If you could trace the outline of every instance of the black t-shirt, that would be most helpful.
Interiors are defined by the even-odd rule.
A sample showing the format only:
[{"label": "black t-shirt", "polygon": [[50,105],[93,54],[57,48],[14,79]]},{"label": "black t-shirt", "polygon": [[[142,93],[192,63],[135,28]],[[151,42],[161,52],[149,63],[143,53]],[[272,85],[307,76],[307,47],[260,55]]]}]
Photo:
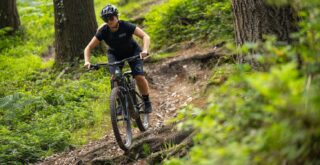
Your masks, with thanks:
[{"label": "black t-shirt", "polygon": [[119,20],[119,27],[117,31],[116,32],[112,32],[109,27],[105,25],[99,29],[95,35],[97,39],[101,41],[104,40],[109,47],[109,53],[111,53],[120,58],[124,58],[129,57],[133,55],[137,49],[141,51],[141,49],[137,43],[133,38],[133,34],[136,28],[136,26],[135,25],[128,22],[123,21]]}]

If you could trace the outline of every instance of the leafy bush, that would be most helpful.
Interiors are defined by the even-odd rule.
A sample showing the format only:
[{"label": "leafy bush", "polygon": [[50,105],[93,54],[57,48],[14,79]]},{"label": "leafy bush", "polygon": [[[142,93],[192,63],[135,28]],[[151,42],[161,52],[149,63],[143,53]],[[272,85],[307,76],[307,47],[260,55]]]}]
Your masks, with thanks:
[{"label": "leafy bush", "polygon": [[147,31],[150,35],[155,49],[163,48],[182,41],[191,41],[195,42],[198,40],[206,40],[210,42],[225,40],[229,40],[232,36],[233,29],[232,28],[232,22],[231,5],[230,1],[222,0],[196,0],[192,1],[186,0],[169,0],[169,1],[153,9],[146,17],[145,23]]},{"label": "leafy bush", "polygon": [[53,8],[52,1],[48,0],[37,0],[32,2],[26,1],[19,1],[18,4],[19,13],[21,16],[22,28],[16,35],[12,36],[4,36],[0,34],[0,80],[0,97],[3,97],[4,95],[11,94],[14,89],[18,87],[25,86],[23,81],[27,75],[39,68],[41,68],[48,65],[46,63],[42,63],[40,56],[43,53],[47,51],[49,45],[53,43],[54,34],[53,17]]},{"label": "leafy bush", "polygon": [[[167,164],[258,164],[278,164],[282,162],[302,164],[308,163],[317,164],[320,160],[316,157],[319,153],[320,139],[319,133],[320,123],[317,117],[320,115],[319,106],[320,97],[318,93],[313,91],[318,91],[319,87],[314,82],[311,86],[307,87],[307,77],[300,75],[294,63],[291,63],[277,67],[273,67],[270,73],[237,73],[233,76],[222,86],[213,90],[211,96],[208,100],[210,103],[209,107],[193,120],[189,120],[186,124],[190,124],[200,129],[200,133],[195,138],[195,144],[187,158],[182,160],[174,159],[167,162]],[[319,82],[319,76],[317,76],[317,82]]]},{"label": "leafy bush", "polygon": [[[246,64],[239,64],[235,73],[222,86],[212,89],[212,93],[208,100],[210,106],[193,119],[189,119],[185,124],[192,125],[201,131],[195,138],[195,144],[188,156],[182,159],[167,160],[166,164],[284,164],[319,164],[320,144],[320,122],[318,118],[320,114],[320,101],[319,88],[320,78],[319,42],[320,36],[319,1],[299,1],[291,2],[299,9],[302,19],[300,23],[301,30],[292,36],[296,38],[296,42],[290,45],[278,45],[275,38],[270,37],[263,43],[248,43],[238,50],[246,52],[251,49],[254,54],[247,57],[258,59],[263,67],[262,71],[253,70]],[[190,110],[199,111],[191,108]]]},{"label": "leafy bush", "polygon": [[16,57],[0,56],[0,64],[1,62],[0,69],[0,97],[2,97],[8,94],[12,94],[17,87],[23,87],[25,84],[24,79],[25,81],[25,77],[31,73],[36,69],[41,67],[41,60],[39,57],[32,55],[26,55],[23,57]]},{"label": "leafy bush", "polygon": [[[101,118],[101,115],[107,116],[106,111],[108,105],[106,99],[102,99],[108,91],[109,84],[104,71],[83,74],[78,80],[72,80],[68,78],[64,78],[56,80],[47,76],[45,72],[41,74],[37,72],[30,74],[30,78],[27,82],[27,88],[22,92],[20,92],[0,98],[0,121],[1,127],[0,158],[1,162],[21,163],[34,162],[43,156],[67,149],[72,144],[80,144],[72,140],[77,138],[72,137],[74,133],[82,129],[87,129],[96,125],[105,119]],[[104,104],[104,106],[100,106],[96,109],[99,104]],[[91,129],[91,130],[102,129],[102,128]],[[77,135],[82,137],[82,134]]]},{"label": "leafy bush", "polygon": [[1,121],[0,119],[1,127],[1,139],[0,152],[1,150],[0,158],[1,162],[15,163],[20,162],[33,162],[43,155],[49,150],[51,151],[61,151],[69,144],[70,132],[61,131],[59,122],[51,122],[62,116],[62,114],[56,114],[51,116],[47,113],[52,111],[53,107],[49,105],[40,97],[34,97],[20,93],[16,93],[0,99]]},{"label": "leafy bush", "polygon": [[[51,69],[53,63],[52,59],[46,62],[40,57],[47,52],[48,46],[53,44],[54,34],[53,3],[49,0],[37,0],[35,1],[18,1],[18,7],[22,25],[22,29],[12,36],[4,36],[4,30],[0,30],[0,135],[0,163],[11,164],[24,164],[33,163],[42,157],[66,150],[72,145],[80,145],[93,138],[100,138],[105,133],[106,121],[108,120],[107,109],[108,105],[107,96],[109,92],[109,75],[103,70],[92,73],[88,73],[79,68],[71,68],[59,78],[57,78],[60,73]],[[96,61],[105,61],[106,57],[92,58]]]}]

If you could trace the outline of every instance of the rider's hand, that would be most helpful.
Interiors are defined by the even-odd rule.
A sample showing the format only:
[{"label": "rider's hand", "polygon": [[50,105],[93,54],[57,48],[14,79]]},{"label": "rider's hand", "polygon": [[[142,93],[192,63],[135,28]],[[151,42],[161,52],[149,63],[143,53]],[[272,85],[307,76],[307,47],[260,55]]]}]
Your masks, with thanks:
[{"label": "rider's hand", "polygon": [[90,67],[91,63],[89,62],[85,62],[84,66],[89,69],[90,69]]},{"label": "rider's hand", "polygon": [[140,58],[142,59],[146,59],[144,58],[146,57],[150,54],[146,51],[142,51],[140,54]]}]

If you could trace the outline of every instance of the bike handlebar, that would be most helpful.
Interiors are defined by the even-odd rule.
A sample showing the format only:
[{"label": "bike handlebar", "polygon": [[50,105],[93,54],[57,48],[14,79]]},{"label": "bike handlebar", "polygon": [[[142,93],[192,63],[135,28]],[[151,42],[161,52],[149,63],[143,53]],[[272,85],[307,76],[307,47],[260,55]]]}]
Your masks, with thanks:
[{"label": "bike handlebar", "polygon": [[130,62],[131,61],[139,57],[140,59],[140,55],[135,55],[137,56],[131,56],[133,57],[126,58],[120,61],[116,61],[111,63],[105,63],[91,64],[89,70],[96,70],[100,69],[101,66],[116,66],[122,64],[126,61]]}]

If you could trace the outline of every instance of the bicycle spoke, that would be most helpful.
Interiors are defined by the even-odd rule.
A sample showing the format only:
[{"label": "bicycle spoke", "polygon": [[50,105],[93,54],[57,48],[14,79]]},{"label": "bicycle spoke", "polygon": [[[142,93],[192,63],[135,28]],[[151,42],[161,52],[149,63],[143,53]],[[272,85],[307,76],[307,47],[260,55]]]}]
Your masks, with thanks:
[{"label": "bicycle spoke", "polygon": [[138,110],[139,116],[136,120],[136,122],[140,131],[146,131],[149,126],[149,114],[146,114],[144,110],[144,103],[140,95],[139,97],[139,94],[136,94],[136,103],[135,108]]},{"label": "bicycle spoke", "polygon": [[110,100],[111,112],[112,124],[114,132],[117,142],[119,145],[121,149],[126,150],[130,147],[132,138],[131,128],[130,124],[129,115],[127,111],[126,107],[124,103],[126,100],[119,88],[113,88],[111,97],[112,96]]}]

